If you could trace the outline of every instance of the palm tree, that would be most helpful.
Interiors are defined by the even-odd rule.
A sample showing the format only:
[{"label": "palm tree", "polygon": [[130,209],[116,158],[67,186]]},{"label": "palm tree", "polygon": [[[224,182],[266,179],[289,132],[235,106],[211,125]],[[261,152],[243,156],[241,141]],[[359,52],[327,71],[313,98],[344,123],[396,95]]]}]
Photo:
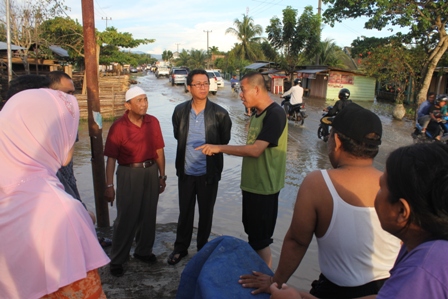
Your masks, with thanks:
[{"label": "palm tree", "polygon": [[210,53],[215,54],[219,54],[219,50],[218,47],[214,46],[210,47],[209,48]]},{"label": "palm tree", "polygon": [[236,28],[230,27],[228,28],[225,33],[230,33],[236,36],[240,43],[234,48],[236,53],[240,59],[245,59],[253,61],[262,58],[263,54],[261,48],[258,44],[263,38],[259,36],[263,33],[262,26],[254,24],[254,20],[247,15],[243,15],[243,20],[235,19],[234,24]]},{"label": "palm tree", "polygon": [[336,45],[333,39],[326,38],[328,39],[320,42],[319,49],[319,60],[321,65],[326,65],[332,67],[343,68],[345,67],[344,60],[349,57],[344,53],[340,47]]},{"label": "palm tree", "polygon": [[187,66],[188,64],[189,58],[190,60],[190,55],[187,50],[183,49],[182,52],[179,53],[179,56],[177,60],[176,61],[176,66]]},{"label": "palm tree", "polygon": [[188,66],[193,69],[202,68],[206,65],[206,62],[208,58],[208,56],[206,52],[202,50],[198,50],[192,49],[190,52],[190,57],[189,61]]}]

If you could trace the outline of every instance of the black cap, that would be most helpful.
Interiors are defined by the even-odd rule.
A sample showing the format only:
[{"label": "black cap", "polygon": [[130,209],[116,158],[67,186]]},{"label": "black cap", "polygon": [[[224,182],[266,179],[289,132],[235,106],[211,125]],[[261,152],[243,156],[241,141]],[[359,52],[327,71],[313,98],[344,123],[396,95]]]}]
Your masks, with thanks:
[{"label": "black cap", "polygon": [[[376,114],[354,103],[350,103],[337,114],[332,122],[332,126],[335,130],[360,143],[363,143],[371,145],[381,145],[382,127],[380,119]],[[381,139],[369,139],[365,137],[371,133],[376,133]]]}]

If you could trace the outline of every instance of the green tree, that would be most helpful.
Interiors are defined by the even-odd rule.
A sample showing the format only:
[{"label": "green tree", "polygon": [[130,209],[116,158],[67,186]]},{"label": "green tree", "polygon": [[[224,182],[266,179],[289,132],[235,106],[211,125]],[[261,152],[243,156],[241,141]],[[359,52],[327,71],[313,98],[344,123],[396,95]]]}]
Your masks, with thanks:
[{"label": "green tree", "polygon": [[258,60],[263,58],[263,54],[260,47],[258,45],[263,38],[259,36],[264,32],[261,25],[254,24],[254,20],[247,15],[243,15],[243,19],[240,21],[239,19],[235,19],[234,22],[235,27],[230,27],[226,29],[226,34],[232,34],[236,36],[239,42],[239,43],[234,46],[234,50],[235,54],[239,56],[240,59],[244,59],[252,61]]},{"label": "green tree", "polygon": [[209,50],[211,54],[220,54],[220,52],[218,48],[219,47],[213,46],[208,48],[210,49]]},{"label": "green tree", "polygon": [[362,61],[361,68],[367,75],[377,78],[384,90],[390,91],[396,93],[396,100],[398,103],[402,103],[404,99],[404,95],[409,85],[410,80],[419,80],[419,70],[424,58],[423,48],[415,48],[409,49],[404,46],[397,40],[393,40],[388,44],[379,46],[371,52],[369,51],[366,56]]},{"label": "green tree", "polygon": [[318,52],[320,64],[338,68],[345,68],[344,60],[349,57],[344,53],[340,47],[336,45],[333,39],[327,39],[320,42]]},{"label": "green tree", "polygon": [[206,52],[202,50],[198,50],[192,49],[190,52],[190,58],[188,62],[188,67],[193,68],[191,69],[203,68],[205,67],[208,56]]},{"label": "green tree", "polygon": [[55,44],[60,46],[68,50],[70,57],[74,58],[79,57],[84,57],[84,44],[83,27],[79,22],[68,17],[57,17],[47,20],[42,23],[41,27],[42,31],[41,36],[49,44]]},{"label": "green tree", "polygon": [[[84,44],[83,27],[79,22],[68,17],[56,17],[42,23],[42,38],[46,40],[48,44],[56,44],[64,48],[69,49],[69,56],[76,60],[84,57]],[[100,64],[108,64],[111,62],[117,62],[123,64],[135,64],[128,61],[132,61],[132,55],[123,54],[120,48],[132,49],[140,45],[154,42],[154,39],[137,39],[133,38],[132,34],[127,32],[119,32],[115,27],[108,27],[102,32],[97,32],[96,35],[100,53]],[[104,56],[102,51],[105,51]]]},{"label": "green tree", "polygon": [[277,52],[268,41],[263,41],[260,46],[266,59],[270,61],[276,61],[278,58],[278,54]]},{"label": "green tree", "polygon": [[[10,3],[10,24],[11,42],[16,45],[24,48],[18,51],[17,51],[24,65],[26,72],[30,72],[28,60],[31,57],[39,57],[39,49],[43,42],[40,37],[40,24],[52,16],[61,14],[65,8],[62,3],[56,0],[26,0],[24,1],[18,1]],[[3,0],[0,7],[0,23],[4,29],[6,26],[6,7],[4,6],[5,2]],[[33,48],[37,49],[34,53],[30,50]]]},{"label": "green tree", "polygon": [[179,53],[179,58],[175,61],[176,66],[188,66],[189,58],[190,60],[190,55],[188,51],[184,49]]},{"label": "green tree", "polygon": [[280,51],[282,55],[279,63],[292,74],[297,64],[301,61],[311,60],[315,56],[320,44],[320,39],[319,35],[320,29],[320,19],[318,15],[313,14],[312,6],[306,6],[301,16],[297,19],[297,10],[287,6],[283,11],[283,19],[281,20],[277,17],[271,18],[270,25],[265,29],[268,35],[268,39],[273,48]]},{"label": "green tree", "polygon": [[369,37],[362,36],[357,38],[351,43],[351,54],[353,58],[363,57],[367,57],[368,54],[377,48],[386,44],[390,44],[391,38],[387,37],[383,38]]},{"label": "green tree", "polygon": [[409,33],[398,33],[394,36],[401,38],[404,44],[411,45],[421,45],[425,50],[424,61],[421,67],[421,78],[419,81],[420,88],[417,97],[419,103],[425,100],[431,81],[435,69],[443,55],[448,48],[447,22],[448,10],[448,1],[432,0],[425,1],[413,0],[404,1],[400,0],[379,1],[367,0],[348,1],[344,0],[323,0],[328,6],[323,15],[324,20],[332,26],[337,22],[341,22],[347,18],[352,18],[365,17],[369,18],[365,24],[365,28],[382,30],[391,25],[409,29]]},{"label": "green tree", "polygon": [[162,60],[166,61],[170,61],[173,57],[173,55],[172,51],[168,50],[164,50],[162,54]]}]

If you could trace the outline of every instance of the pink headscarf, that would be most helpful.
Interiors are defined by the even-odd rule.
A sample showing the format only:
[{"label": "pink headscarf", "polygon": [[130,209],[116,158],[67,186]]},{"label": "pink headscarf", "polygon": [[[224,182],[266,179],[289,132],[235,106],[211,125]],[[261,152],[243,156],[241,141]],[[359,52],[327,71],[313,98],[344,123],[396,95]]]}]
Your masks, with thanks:
[{"label": "pink headscarf", "polygon": [[34,89],[21,92],[12,97],[0,112],[0,284],[0,298],[39,298],[71,283],[86,277],[87,272],[107,264],[109,260],[98,242],[93,224],[87,212],[81,203],[66,193],[56,176],[56,172],[67,159],[69,151],[75,142],[79,119],[79,108],[75,98],[62,92],[48,89]]}]

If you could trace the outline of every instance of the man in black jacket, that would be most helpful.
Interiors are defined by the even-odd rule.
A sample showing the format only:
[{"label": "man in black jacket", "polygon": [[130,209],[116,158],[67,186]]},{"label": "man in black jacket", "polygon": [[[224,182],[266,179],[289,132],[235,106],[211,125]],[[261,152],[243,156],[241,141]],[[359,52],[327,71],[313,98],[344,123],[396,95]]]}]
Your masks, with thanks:
[{"label": "man in black jacket", "polygon": [[174,137],[178,140],[176,159],[176,173],[178,177],[179,209],[180,213],[178,218],[177,233],[173,251],[167,260],[168,264],[174,265],[187,255],[192,236],[196,197],[198,202],[199,214],[199,219],[197,241],[198,252],[207,242],[211,231],[214,205],[216,200],[218,185],[223,167],[223,153],[210,156],[206,156],[194,149],[204,144],[229,144],[232,124],[228,112],[220,106],[208,100],[209,84],[209,79],[205,70],[197,70],[190,71],[187,78],[187,88],[192,95],[192,99],[176,106],[172,118]]}]

